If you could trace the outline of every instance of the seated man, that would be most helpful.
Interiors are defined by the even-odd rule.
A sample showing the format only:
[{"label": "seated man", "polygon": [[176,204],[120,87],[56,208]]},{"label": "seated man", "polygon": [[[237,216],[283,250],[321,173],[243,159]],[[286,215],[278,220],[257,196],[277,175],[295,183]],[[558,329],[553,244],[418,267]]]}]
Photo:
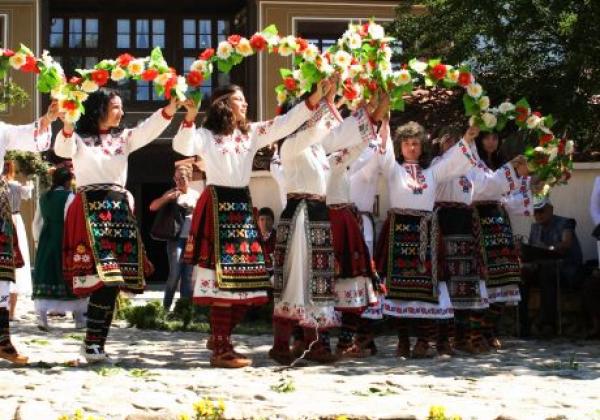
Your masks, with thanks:
[{"label": "seated man", "polygon": [[546,198],[534,203],[534,214],[535,222],[531,227],[528,245],[524,245],[522,250],[523,262],[523,273],[522,298],[520,310],[521,328],[523,335],[529,335],[528,315],[528,294],[530,285],[537,285],[540,289],[540,313],[539,322],[537,326],[541,334],[547,336],[555,333],[557,309],[557,289],[556,278],[558,265],[560,276],[560,284],[562,288],[574,289],[579,287],[579,279],[577,274],[582,264],[582,251],[575,231],[576,223],[574,219],[554,215],[552,203]]}]

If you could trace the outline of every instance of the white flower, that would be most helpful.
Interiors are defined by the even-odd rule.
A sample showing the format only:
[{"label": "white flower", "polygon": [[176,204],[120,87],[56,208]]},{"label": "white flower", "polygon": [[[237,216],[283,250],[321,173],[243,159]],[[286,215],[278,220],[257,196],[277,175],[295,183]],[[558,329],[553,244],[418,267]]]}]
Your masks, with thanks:
[{"label": "white flower", "polygon": [[335,53],[333,60],[334,64],[342,68],[346,68],[350,65],[352,58],[352,57],[348,52],[341,50],[340,50]]},{"label": "white flower", "polygon": [[359,34],[354,32],[354,33],[349,34],[349,35],[346,39],[346,43],[349,48],[353,50],[358,49],[362,47],[362,39]]},{"label": "white flower", "polygon": [[111,75],[111,79],[114,81],[119,81],[125,78],[127,74],[126,73],[121,67],[116,67],[112,70]]},{"label": "white flower", "polygon": [[385,60],[390,61],[392,56],[392,51],[390,47],[388,46],[387,46],[382,50],[383,52],[383,53]]},{"label": "white flower", "polygon": [[570,140],[566,142],[565,147],[565,154],[569,155],[573,153],[574,151],[574,141]]},{"label": "white flower", "polygon": [[166,73],[159,74],[154,80],[154,82],[161,86],[163,86],[171,79],[172,75],[170,72],[166,72]]},{"label": "white flower", "polygon": [[483,89],[481,85],[477,83],[471,83],[471,84],[467,86],[466,90],[467,90],[468,95],[475,99],[479,98],[482,94],[483,93]]},{"label": "white flower", "polygon": [[505,114],[514,110],[515,109],[515,105],[510,102],[506,101],[502,103],[501,103],[498,108],[500,112],[500,113]]},{"label": "white flower", "polygon": [[205,60],[195,60],[190,67],[191,70],[199,72],[203,74],[208,73],[212,73],[212,63],[209,62]]},{"label": "white flower", "polygon": [[26,62],[26,55],[22,53],[18,52],[13,55],[13,56],[9,58],[9,63],[15,70],[19,70]]},{"label": "white flower", "polygon": [[80,118],[81,114],[79,109],[75,109],[73,110],[69,110],[65,112],[65,121],[72,124],[76,122]]},{"label": "white flower", "polygon": [[188,88],[187,81],[186,83],[186,78],[183,76],[178,76],[177,78],[177,82],[175,86],[175,91],[177,95],[179,100],[183,101],[186,99],[185,94]]},{"label": "white flower", "polygon": [[418,60],[414,60],[416,61],[413,61],[409,64],[411,68],[412,69],[416,72],[420,74],[424,74],[428,66],[425,62]]},{"label": "white flower", "polygon": [[364,70],[363,66],[360,64],[354,64],[349,66],[349,77],[354,78],[362,73]]},{"label": "white flower", "polygon": [[50,56],[49,51],[45,50],[44,49],[42,55],[41,59],[42,63],[48,68],[53,66],[55,62],[54,61],[52,57]]},{"label": "white flower", "polygon": [[64,86],[59,86],[51,90],[50,95],[53,99],[59,100],[59,101],[66,98],[66,94],[64,93],[62,87]]},{"label": "white flower", "polygon": [[486,126],[486,127],[490,128],[494,128],[497,124],[497,120],[496,116],[488,112],[486,112],[481,116],[482,120]]},{"label": "white flower", "polygon": [[241,38],[238,44],[235,48],[238,53],[244,57],[247,57],[253,54],[254,54],[254,52],[251,45],[250,44],[249,40],[246,38]]},{"label": "white flower", "polygon": [[268,45],[271,47],[272,47],[276,46],[280,44],[281,40],[279,35],[274,35],[270,36],[264,35],[267,40]]},{"label": "white flower", "polygon": [[284,57],[289,56],[295,52],[295,48],[292,48],[291,46],[281,43],[278,48],[279,55],[284,56]]},{"label": "white flower", "polygon": [[391,63],[388,61],[382,61],[378,63],[378,68],[381,74],[384,78],[386,78],[391,74],[392,70]]},{"label": "white flower", "polygon": [[550,147],[549,147],[547,152],[549,161],[551,161],[555,159],[557,157],[558,153],[558,147],[554,146]]},{"label": "white flower", "polygon": [[98,90],[99,86],[93,80],[87,79],[81,84],[81,88],[84,92],[88,93],[92,93]]},{"label": "white flower", "polygon": [[83,91],[75,90],[72,92],[73,97],[80,102],[84,102],[88,97],[89,95]]},{"label": "white flower", "polygon": [[217,57],[223,60],[227,60],[231,55],[233,51],[233,48],[231,44],[227,41],[223,41],[218,44],[217,51]]},{"label": "white flower", "polygon": [[378,40],[383,38],[385,34],[384,28],[380,25],[373,22],[371,22],[368,28],[368,32],[372,39]]},{"label": "white flower", "polygon": [[447,75],[448,79],[454,83],[457,83],[458,81],[459,73],[460,73],[459,71],[455,69],[452,69],[448,71]]},{"label": "white flower", "polygon": [[287,99],[287,92],[284,90],[286,89],[282,89],[277,92],[277,101],[279,105],[283,104]]},{"label": "white flower", "polygon": [[400,85],[405,85],[411,82],[412,78],[410,73],[407,69],[402,69],[402,70],[395,72],[393,76],[395,84]]},{"label": "white flower", "polygon": [[531,129],[535,129],[536,128],[540,125],[541,121],[541,118],[536,115],[533,114],[529,116],[526,121],[527,128]]},{"label": "white flower", "polygon": [[545,155],[546,151],[543,146],[538,146],[534,148],[534,151],[540,153],[544,153]]},{"label": "white flower", "polygon": [[319,71],[323,73],[327,76],[328,76],[332,75],[335,71],[334,67],[325,60],[318,66]]},{"label": "white flower", "polygon": [[142,59],[136,59],[131,61],[130,61],[127,67],[128,70],[131,75],[137,76],[142,74],[144,70],[145,66],[144,60]]},{"label": "white flower", "polygon": [[489,108],[490,104],[490,98],[487,96],[483,96],[479,98],[478,103],[479,106],[481,110],[486,110]]},{"label": "white flower", "polygon": [[549,184],[545,184],[542,190],[542,195],[547,196],[549,194],[550,190],[550,186]]},{"label": "white flower", "polygon": [[313,44],[309,44],[309,46],[304,50],[303,55],[304,60],[308,62],[314,62],[314,61],[319,54],[319,51],[317,47]]}]

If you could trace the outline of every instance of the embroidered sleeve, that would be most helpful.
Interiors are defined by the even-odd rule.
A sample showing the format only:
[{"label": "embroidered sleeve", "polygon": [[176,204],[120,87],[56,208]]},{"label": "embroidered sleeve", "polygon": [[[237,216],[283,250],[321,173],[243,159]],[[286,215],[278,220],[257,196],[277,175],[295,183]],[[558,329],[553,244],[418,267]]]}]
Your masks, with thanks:
[{"label": "embroidered sleeve", "polygon": [[173,149],[177,152],[185,156],[192,156],[201,155],[201,152],[204,145],[204,137],[203,133],[208,130],[202,128],[196,129],[182,125],[181,125],[172,142]]},{"label": "embroidered sleeve", "polygon": [[308,108],[306,102],[303,101],[294,107],[285,114],[268,121],[252,124],[250,128],[256,150],[286,137],[295,131],[315,113]]},{"label": "embroidered sleeve", "polygon": [[343,120],[341,124],[333,129],[328,133],[327,137],[323,139],[322,143],[327,153],[331,153],[337,150],[356,145],[360,143],[367,144],[376,139],[376,134],[375,129],[370,119],[365,107],[361,107],[351,116]]},{"label": "embroidered sleeve", "polygon": [[76,155],[77,151],[77,147],[79,136],[74,132],[66,134],[64,130],[60,130],[56,137],[54,147],[54,151],[57,156],[64,158],[72,159]]},{"label": "embroidered sleeve", "polygon": [[130,153],[140,148],[145,146],[157,138],[166,128],[172,120],[169,116],[165,114],[162,108],[153,113],[152,115],[143,121],[136,127],[132,129],[124,131],[123,136],[124,134],[127,144],[127,150]]},{"label": "embroidered sleeve", "polygon": [[329,163],[331,168],[334,173],[339,171],[343,172],[347,170],[348,166],[352,164],[361,154],[365,149],[368,145],[360,143],[352,147],[343,149],[330,154],[329,158]]},{"label": "embroidered sleeve", "polygon": [[464,175],[473,167],[477,165],[477,161],[473,155],[469,146],[462,138],[458,143],[448,150],[435,164],[431,165],[431,169],[435,180],[438,182],[444,182]]},{"label": "embroidered sleeve", "polygon": [[377,162],[383,176],[387,178],[389,177],[396,166],[396,162],[395,158],[393,142],[388,141],[384,149],[380,146],[378,149],[376,156]]},{"label": "embroidered sleeve", "polygon": [[496,196],[499,198],[514,191],[519,187],[517,176],[511,164],[507,163],[495,171],[491,171],[487,167],[483,168],[478,165],[470,172],[470,176],[479,191],[486,191],[486,196]]},{"label": "embroidered sleeve", "polygon": [[50,146],[52,133],[48,128],[42,131],[39,128],[39,120],[33,123],[24,125],[3,124],[4,135],[7,150],[18,150],[32,152],[40,152],[48,150]]},{"label": "embroidered sleeve", "polygon": [[533,213],[533,200],[531,199],[532,195],[530,188],[530,177],[522,177],[519,183],[518,189],[514,190],[509,194],[502,198],[502,202],[507,211],[512,215],[529,216]]}]

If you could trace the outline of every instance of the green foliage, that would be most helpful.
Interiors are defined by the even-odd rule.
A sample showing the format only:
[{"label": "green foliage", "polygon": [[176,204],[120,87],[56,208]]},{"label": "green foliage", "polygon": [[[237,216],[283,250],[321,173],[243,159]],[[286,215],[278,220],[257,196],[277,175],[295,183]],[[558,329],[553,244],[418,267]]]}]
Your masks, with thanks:
[{"label": "green foliage", "polygon": [[272,390],[279,393],[290,393],[295,391],[296,389],[295,385],[292,378],[288,377],[285,377],[281,376],[275,385],[271,385],[271,390]]},{"label": "green foliage", "polygon": [[14,150],[12,151],[8,151],[5,156],[5,160],[12,160],[16,162],[19,170],[25,177],[37,176],[39,177],[40,185],[44,188],[49,186],[51,182],[49,174],[50,165],[47,161],[43,159],[41,154],[32,152],[18,151]]},{"label": "green foliage", "polygon": [[17,105],[23,108],[29,99],[29,95],[19,86],[11,81],[7,81],[0,84],[0,112],[6,111],[8,106]]},{"label": "green foliage", "polygon": [[[450,64],[468,63],[495,104],[506,98],[528,97],[534,106],[533,110],[539,110],[544,114],[553,114],[556,120],[555,132],[559,135],[566,134],[577,142],[579,150],[591,150],[600,146],[600,106],[590,104],[592,96],[600,93],[600,3],[593,0],[506,0],[501,2],[470,0],[408,0],[398,7],[396,20],[386,28],[389,34],[402,42],[402,49],[397,58],[406,63],[410,57],[440,58]],[[410,8],[418,4],[426,6],[427,13],[411,13]]]}]

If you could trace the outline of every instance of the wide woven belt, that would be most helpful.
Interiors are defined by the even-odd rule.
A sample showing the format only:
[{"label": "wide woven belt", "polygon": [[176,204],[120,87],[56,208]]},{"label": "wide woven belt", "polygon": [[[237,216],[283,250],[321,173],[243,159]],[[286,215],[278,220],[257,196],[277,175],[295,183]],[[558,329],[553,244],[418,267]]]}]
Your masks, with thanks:
[{"label": "wide woven belt", "polygon": [[439,201],[435,203],[435,208],[470,208],[473,206],[472,205],[460,202]]},{"label": "wide woven belt", "polygon": [[107,190],[125,193],[128,191],[123,187],[119,185],[115,184],[91,184],[89,185],[81,186],[77,187],[77,192],[101,191],[107,191]]},{"label": "wide woven belt", "polygon": [[335,209],[342,209],[349,208],[352,210],[356,210],[356,208],[354,204],[352,203],[339,203],[335,204],[330,204],[329,203],[328,208]]},{"label": "wide woven belt", "polygon": [[325,201],[325,196],[317,195],[318,194],[297,193],[290,193],[286,195],[288,201],[289,200],[303,200],[301,199],[316,201]]},{"label": "wide woven belt", "polygon": [[479,201],[475,201],[472,203],[474,206],[485,205],[499,205],[501,204],[500,201],[496,200],[481,200]]}]

